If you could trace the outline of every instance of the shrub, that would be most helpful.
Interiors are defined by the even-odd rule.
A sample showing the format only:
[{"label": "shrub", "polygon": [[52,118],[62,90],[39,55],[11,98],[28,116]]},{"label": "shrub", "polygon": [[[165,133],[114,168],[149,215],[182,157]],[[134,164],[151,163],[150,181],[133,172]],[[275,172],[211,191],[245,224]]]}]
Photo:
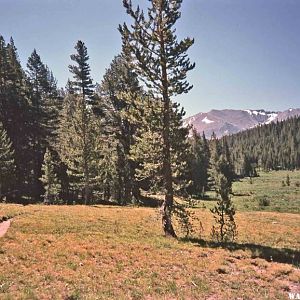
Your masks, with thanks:
[{"label": "shrub", "polygon": [[259,201],[259,206],[261,207],[265,207],[270,206],[270,199],[267,199],[269,198],[265,195],[263,196],[258,199]]}]

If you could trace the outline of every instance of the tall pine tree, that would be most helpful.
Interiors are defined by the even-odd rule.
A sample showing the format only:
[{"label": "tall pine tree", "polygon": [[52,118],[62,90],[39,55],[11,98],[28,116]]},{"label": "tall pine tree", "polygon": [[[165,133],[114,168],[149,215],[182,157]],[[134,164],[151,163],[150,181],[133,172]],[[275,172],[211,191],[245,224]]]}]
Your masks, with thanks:
[{"label": "tall pine tree", "polygon": [[39,179],[42,175],[41,168],[45,151],[47,147],[54,148],[55,139],[57,134],[59,109],[61,108],[61,102],[56,84],[56,81],[52,73],[42,61],[35,49],[28,59],[27,66],[27,74],[30,84],[31,92],[30,90],[31,99],[32,121],[33,124],[32,129],[33,141],[34,139],[33,150],[34,158],[32,163],[35,197],[38,200],[42,190],[41,183]]},{"label": "tall pine tree", "polygon": [[81,194],[85,204],[89,204],[91,199],[96,179],[98,175],[101,157],[101,120],[96,118],[91,107],[93,96],[93,87],[92,80],[90,76],[90,68],[88,64],[89,57],[87,53],[87,49],[83,42],[78,41],[75,47],[77,53],[70,56],[77,65],[70,65],[69,68],[74,78],[72,85],[74,94],[68,94],[64,101],[64,106],[62,112],[59,133],[59,142],[58,146],[61,159],[67,166],[70,179],[70,183],[74,191]]},{"label": "tall pine tree", "polygon": [[194,64],[190,64],[186,52],[193,43],[193,39],[187,38],[179,42],[175,33],[175,25],[177,21],[181,16],[180,11],[182,0],[151,0],[147,15],[138,8],[134,11],[131,0],[123,0],[123,4],[133,21],[131,29],[125,24],[119,27],[123,42],[123,47],[131,53],[133,63],[133,67],[143,80],[146,86],[152,93],[155,98],[159,98],[163,104],[163,108],[161,112],[161,117],[163,121],[162,146],[163,176],[166,196],[161,209],[163,229],[167,236],[176,236],[172,223],[172,215],[174,203],[174,192],[171,159],[171,134],[170,129],[172,109],[171,97],[187,92],[192,88],[186,80],[187,72],[194,68]]},{"label": "tall pine tree", "polygon": [[129,58],[124,53],[115,57],[107,70],[101,83],[98,89],[99,96],[96,102],[96,113],[100,111],[105,114],[106,123],[106,128],[111,130],[106,134],[114,134],[117,143],[116,148],[117,159],[116,162],[117,166],[116,170],[118,183],[116,196],[119,202],[123,204],[132,202],[132,198],[138,198],[139,194],[135,177],[135,165],[134,161],[130,159],[130,150],[135,141],[133,137],[137,129],[137,124],[131,117],[131,112],[132,108],[135,104],[137,97],[141,97],[143,92],[139,84],[137,76],[128,63]]}]

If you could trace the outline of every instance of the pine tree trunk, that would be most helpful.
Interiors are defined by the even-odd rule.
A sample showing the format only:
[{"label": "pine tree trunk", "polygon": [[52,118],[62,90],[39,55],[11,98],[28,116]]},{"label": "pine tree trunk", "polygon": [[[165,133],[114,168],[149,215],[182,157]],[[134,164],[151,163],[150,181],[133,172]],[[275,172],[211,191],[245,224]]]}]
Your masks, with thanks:
[{"label": "pine tree trunk", "polygon": [[164,103],[163,122],[163,172],[165,187],[166,192],[165,199],[161,208],[162,216],[162,224],[164,232],[166,236],[177,237],[173,227],[171,218],[174,201],[174,196],[173,185],[171,164],[170,143],[170,100],[168,96],[167,89],[167,75],[166,68],[162,68],[164,81],[164,87],[163,99]]},{"label": "pine tree trunk", "polygon": [[169,131],[170,122],[169,117],[169,101],[165,101],[164,106],[164,117],[163,140],[163,173],[166,193],[164,201],[161,208],[162,216],[162,224],[164,232],[166,236],[177,237],[173,227],[171,218],[173,206],[173,201],[174,203],[173,196],[174,192],[173,191],[171,161],[170,148]]},{"label": "pine tree trunk", "polygon": [[88,183],[85,183],[84,192],[84,199],[85,205],[89,204],[89,190]]},{"label": "pine tree trunk", "polygon": [[[161,208],[162,218],[162,224],[165,235],[176,238],[176,234],[172,224],[172,211],[174,203],[174,197],[173,184],[171,163],[170,142],[170,100],[168,90],[169,84],[168,79],[165,46],[163,31],[159,28],[160,36],[160,53],[161,73],[162,93],[164,106],[163,111],[163,172],[165,188],[166,192],[165,199],[163,203]],[[158,27],[162,26],[163,18],[162,14],[163,8],[161,2],[161,10]]]}]

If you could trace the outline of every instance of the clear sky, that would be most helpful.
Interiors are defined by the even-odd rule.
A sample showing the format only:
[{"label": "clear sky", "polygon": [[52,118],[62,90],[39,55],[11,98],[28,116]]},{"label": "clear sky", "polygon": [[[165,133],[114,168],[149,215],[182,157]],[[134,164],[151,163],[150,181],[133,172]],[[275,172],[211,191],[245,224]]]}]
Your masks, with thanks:
[{"label": "clear sky", "polygon": [[[195,43],[189,52],[191,60],[196,62],[196,67],[188,78],[195,88],[187,95],[175,98],[185,107],[188,115],[211,110],[229,108],[279,110],[300,107],[300,0],[183,0],[182,17],[178,23],[177,29],[179,37],[190,36],[195,38]],[[8,41],[10,35],[14,38],[22,64],[25,66],[27,59],[34,47],[57,78],[60,86],[64,86],[69,76],[68,69],[70,62],[69,55],[73,53],[76,41],[80,39],[86,43],[90,57],[93,79],[99,82],[114,56],[118,54],[121,48],[120,34],[117,29],[118,24],[128,20],[120,0],[0,0],[0,33]],[[145,3],[145,0],[132,0],[136,4]]]}]

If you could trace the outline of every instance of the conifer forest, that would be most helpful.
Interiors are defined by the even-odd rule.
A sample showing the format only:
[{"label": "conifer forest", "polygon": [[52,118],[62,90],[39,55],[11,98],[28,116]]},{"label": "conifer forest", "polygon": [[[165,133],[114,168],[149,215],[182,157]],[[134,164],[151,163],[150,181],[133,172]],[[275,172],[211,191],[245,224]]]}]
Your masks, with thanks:
[{"label": "conifer forest", "polygon": [[[0,36],[0,299],[244,299],[288,299],[289,295],[300,296],[299,192],[300,180],[300,117],[294,117],[249,129],[238,133],[217,138],[215,134],[208,136],[185,123],[185,111],[177,100],[193,88],[187,77],[198,67],[188,56],[196,41],[192,37],[178,38],[176,31],[181,14],[182,0],[149,0],[145,11],[134,3],[139,1],[122,0],[129,21],[118,26],[122,51],[113,57],[102,78],[92,78],[88,44],[83,40],[74,41],[74,47],[69,54],[69,79],[63,87],[59,85],[48,61],[33,47],[25,65],[21,63],[18,53],[18,41]],[[20,267],[23,260],[31,264],[31,254],[44,265],[44,255],[39,256],[39,251],[49,252],[49,264],[42,273],[49,286],[42,289],[33,266],[31,276],[24,268],[24,275],[16,275],[15,284],[9,274],[15,274],[15,260]],[[31,222],[41,239],[32,237],[25,245]],[[12,224],[5,236],[1,237],[1,226],[12,218]],[[55,261],[70,273],[54,271]],[[67,244],[59,245],[56,236],[64,237]],[[141,266],[135,259],[132,252],[141,257]],[[102,259],[107,263],[98,268],[97,261]],[[114,268],[110,266],[109,257],[114,257],[112,264],[118,263]],[[248,283],[254,275],[256,283]],[[98,278],[102,272],[108,277]],[[134,270],[127,263],[130,259]]]}]

